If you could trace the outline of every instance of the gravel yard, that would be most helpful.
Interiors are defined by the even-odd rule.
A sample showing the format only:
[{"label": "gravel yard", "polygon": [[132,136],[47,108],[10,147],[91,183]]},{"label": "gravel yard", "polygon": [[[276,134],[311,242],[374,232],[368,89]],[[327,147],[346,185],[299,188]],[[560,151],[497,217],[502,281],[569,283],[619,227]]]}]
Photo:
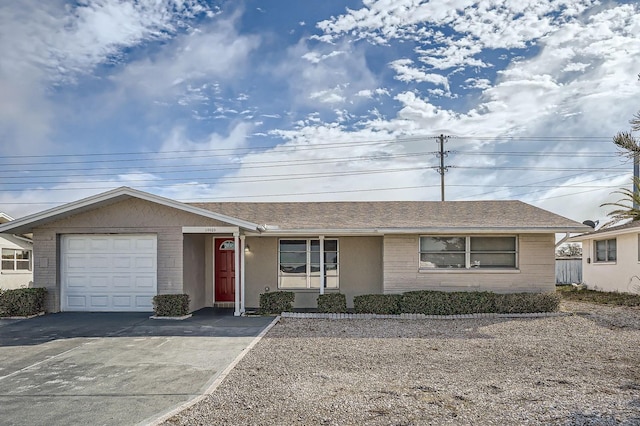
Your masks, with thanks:
[{"label": "gravel yard", "polygon": [[170,419],[166,424],[283,425],[394,425],[455,424],[495,425],[514,424],[640,425],[640,310],[633,308],[608,307],[576,302],[563,302],[563,310],[575,313],[569,316],[528,319],[422,320],[377,319],[365,320],[282,319],[236,367],[216,391],[199,403]]}]

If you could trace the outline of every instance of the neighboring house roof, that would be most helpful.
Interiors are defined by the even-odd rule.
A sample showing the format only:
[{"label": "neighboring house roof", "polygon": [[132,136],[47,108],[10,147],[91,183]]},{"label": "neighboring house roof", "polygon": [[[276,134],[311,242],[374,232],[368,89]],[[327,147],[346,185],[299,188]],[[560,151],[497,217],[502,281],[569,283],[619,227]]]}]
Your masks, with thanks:
[{"label": "neighboring house roof", "polygon": [[221,221],[244,228],[249,231],[268,233],[310,233],[314,231],[323,232],[362,233],[471,232],[481,233],[496,232],[583,232],[590,228],[574,221],[519,201],[453,201],[447,202],[425,201],[347,202],[301,202],[247,203],[241,202],[183,203],[125,187],[113,190],[25,217],[0,226],[0,232],[26,232],[45,223],[70,215],[84,212],[133,197],[157,203]]},{"label": "neighboring house roof", "polygon": [[0,235],[0,245],[2,248],[6,248],[22,250],[31,250],[33,247],[33,243],[30,239],[8,234]]},{"label": "neighboring house roof", "polygon": [[630,233],[636,233],[640,232],[640,221],[633,221],[626,224],[603,228],[597,230],[572,237],[567,241],[576,241],[576,242],[598,238],[603,238],[609,236],[613,236],[625,234]]},{"label": "neighboring house roof", "polygon": [[0,212],[0,224],[3,224],[13,220],[13,218],[5,213],[4,212]]}]

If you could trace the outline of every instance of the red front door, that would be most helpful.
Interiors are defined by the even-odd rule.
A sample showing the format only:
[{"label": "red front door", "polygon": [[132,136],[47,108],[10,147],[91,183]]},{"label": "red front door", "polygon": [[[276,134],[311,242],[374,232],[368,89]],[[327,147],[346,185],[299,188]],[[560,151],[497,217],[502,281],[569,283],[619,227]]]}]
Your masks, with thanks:
[{"label": "red front door", "polygon": [[235,277],[235,259],[234,240],[226,238],[218,238],[214,239],[215,249],[215,302],[230,302],[234,301]]}]

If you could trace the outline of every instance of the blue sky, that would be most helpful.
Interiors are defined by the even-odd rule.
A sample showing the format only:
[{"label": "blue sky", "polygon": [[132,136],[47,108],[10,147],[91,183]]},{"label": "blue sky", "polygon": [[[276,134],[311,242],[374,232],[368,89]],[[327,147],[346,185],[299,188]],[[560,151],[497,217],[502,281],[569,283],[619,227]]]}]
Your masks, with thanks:
[{"label": "blue sky", "polygon": [[184,201],[387,200],[440,200],[436,135],[447,134],[446,200],[519,199],[581,221],[585,219],[602,219],[607,213],[599,204],[617,199],[609,193],[630,183],[631,165],[618,156],[610,138],[618,131],[630,129],[628,121],[639,109],[640,37],[640,6],[632,2],[577,0],[501,0],[300,2],[283,0],[213,2],[197,0],[143,0],[25,1],[0,3],[0,128],[0,210],[18,217],[123,185]]}]

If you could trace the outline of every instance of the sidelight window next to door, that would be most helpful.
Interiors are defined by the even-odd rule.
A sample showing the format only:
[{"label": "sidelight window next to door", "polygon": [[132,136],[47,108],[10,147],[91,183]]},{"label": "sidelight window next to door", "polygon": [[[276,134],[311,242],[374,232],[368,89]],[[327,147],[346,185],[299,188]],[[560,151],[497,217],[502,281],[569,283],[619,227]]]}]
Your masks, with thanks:
[{"label": "sidelight window next to door", "polygon": [[[284,289],[309,289],[320,288],[321,279],[320,264],[320,239],[280,239],[278,250],[279,266],[278,287]],[[337,239],[324,239],[324,264],[325,288],[339,288],[339,245]]]}]

